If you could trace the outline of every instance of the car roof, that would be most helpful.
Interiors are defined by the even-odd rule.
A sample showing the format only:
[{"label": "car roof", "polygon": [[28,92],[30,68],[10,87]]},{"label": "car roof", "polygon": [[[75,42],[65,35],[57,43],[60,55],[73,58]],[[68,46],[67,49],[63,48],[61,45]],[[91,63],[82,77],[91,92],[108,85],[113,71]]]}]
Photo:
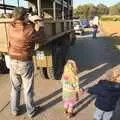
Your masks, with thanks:
[{"label": "car roof", "polygon": [[73,22],[80,22],[81,25],[81,20],[79,19],[73,19]]},{"label": "car roof", "polygon": [[73,19],[73,21],[82,21],[79,19]]}]

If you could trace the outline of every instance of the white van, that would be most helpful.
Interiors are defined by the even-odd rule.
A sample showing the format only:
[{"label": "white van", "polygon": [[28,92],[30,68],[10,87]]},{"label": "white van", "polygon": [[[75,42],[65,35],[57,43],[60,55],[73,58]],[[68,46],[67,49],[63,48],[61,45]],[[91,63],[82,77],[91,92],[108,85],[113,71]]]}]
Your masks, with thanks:
[{"label": "white van", "polygon": [[83,27],[80,19],[73,19],[73,25],[75,32],[75,34],[83,35],[84,33],[84,27]]}]

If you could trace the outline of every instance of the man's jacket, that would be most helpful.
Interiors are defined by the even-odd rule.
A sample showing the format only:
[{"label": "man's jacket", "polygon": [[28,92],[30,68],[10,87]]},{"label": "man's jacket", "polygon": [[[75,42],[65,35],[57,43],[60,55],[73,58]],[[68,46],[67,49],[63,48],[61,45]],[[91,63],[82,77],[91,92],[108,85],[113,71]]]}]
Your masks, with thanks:
[{"label": "man's jacket", "polygon": [[16,21],[15,23],[10,25],[8,29],[8,42],[9,54],[12,59],[15,59],[23,61],[31,60],[32,58],[32,54],[33,56],[34,50],[35,42],[40,42],[38,41],[42,42],[40,40],[42,35],[41,34],[40,32],[36,32],[34,29],[34,25],[32,24],[25,24],[24,22],[20,21]]}]

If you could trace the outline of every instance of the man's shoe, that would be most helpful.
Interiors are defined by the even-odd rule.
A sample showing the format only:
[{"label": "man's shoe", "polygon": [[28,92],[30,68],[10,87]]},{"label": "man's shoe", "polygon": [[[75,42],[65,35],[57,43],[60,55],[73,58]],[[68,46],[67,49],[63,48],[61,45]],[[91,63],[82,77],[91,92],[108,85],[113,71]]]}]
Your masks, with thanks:
[{"label": "man's shoe", "polygon": [[68,113],[68,109],[66,108],[64,108],[64,113],[67,114]]},{"label": "man's shoe", "polygon": [[35,107],[35,110],[30,114],[28,114],[28,117],[31,118],[35,117],[39,112],[40,108],[40,106]]},{"label": "man's shoe", "polygon": [[32,118],[36,115],[35,112],[30,113],[32,114],[28,114],[28,117],[31,118]]},{"label": "man's shoe", "polygon": [[15,112],[12,112],[13,117],[14,116],[18,116],[18,112],[17,111],[13,111]]},{"label": "man's shoe", "polygon": [[72,118],[74,115],[72,112],[68,112],[68,118]]}]

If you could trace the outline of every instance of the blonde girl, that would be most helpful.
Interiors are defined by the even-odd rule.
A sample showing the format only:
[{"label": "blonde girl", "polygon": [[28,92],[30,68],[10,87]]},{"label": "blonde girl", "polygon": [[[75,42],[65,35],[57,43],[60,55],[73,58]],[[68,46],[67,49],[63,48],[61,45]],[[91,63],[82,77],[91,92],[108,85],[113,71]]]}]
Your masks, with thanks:
[{"label": "blonde girl", "polygon": [[68,117],[72,117],[73,115],[73,108],[75,104],[78,99],[79,85],[79,79],[77,75],[77,66],[75,62],[76,61],[71,60],[68,60],[64,68],[64,69],[61,81],[62,81],[63,93],[64,109],[65,113],[68,113]]}]

